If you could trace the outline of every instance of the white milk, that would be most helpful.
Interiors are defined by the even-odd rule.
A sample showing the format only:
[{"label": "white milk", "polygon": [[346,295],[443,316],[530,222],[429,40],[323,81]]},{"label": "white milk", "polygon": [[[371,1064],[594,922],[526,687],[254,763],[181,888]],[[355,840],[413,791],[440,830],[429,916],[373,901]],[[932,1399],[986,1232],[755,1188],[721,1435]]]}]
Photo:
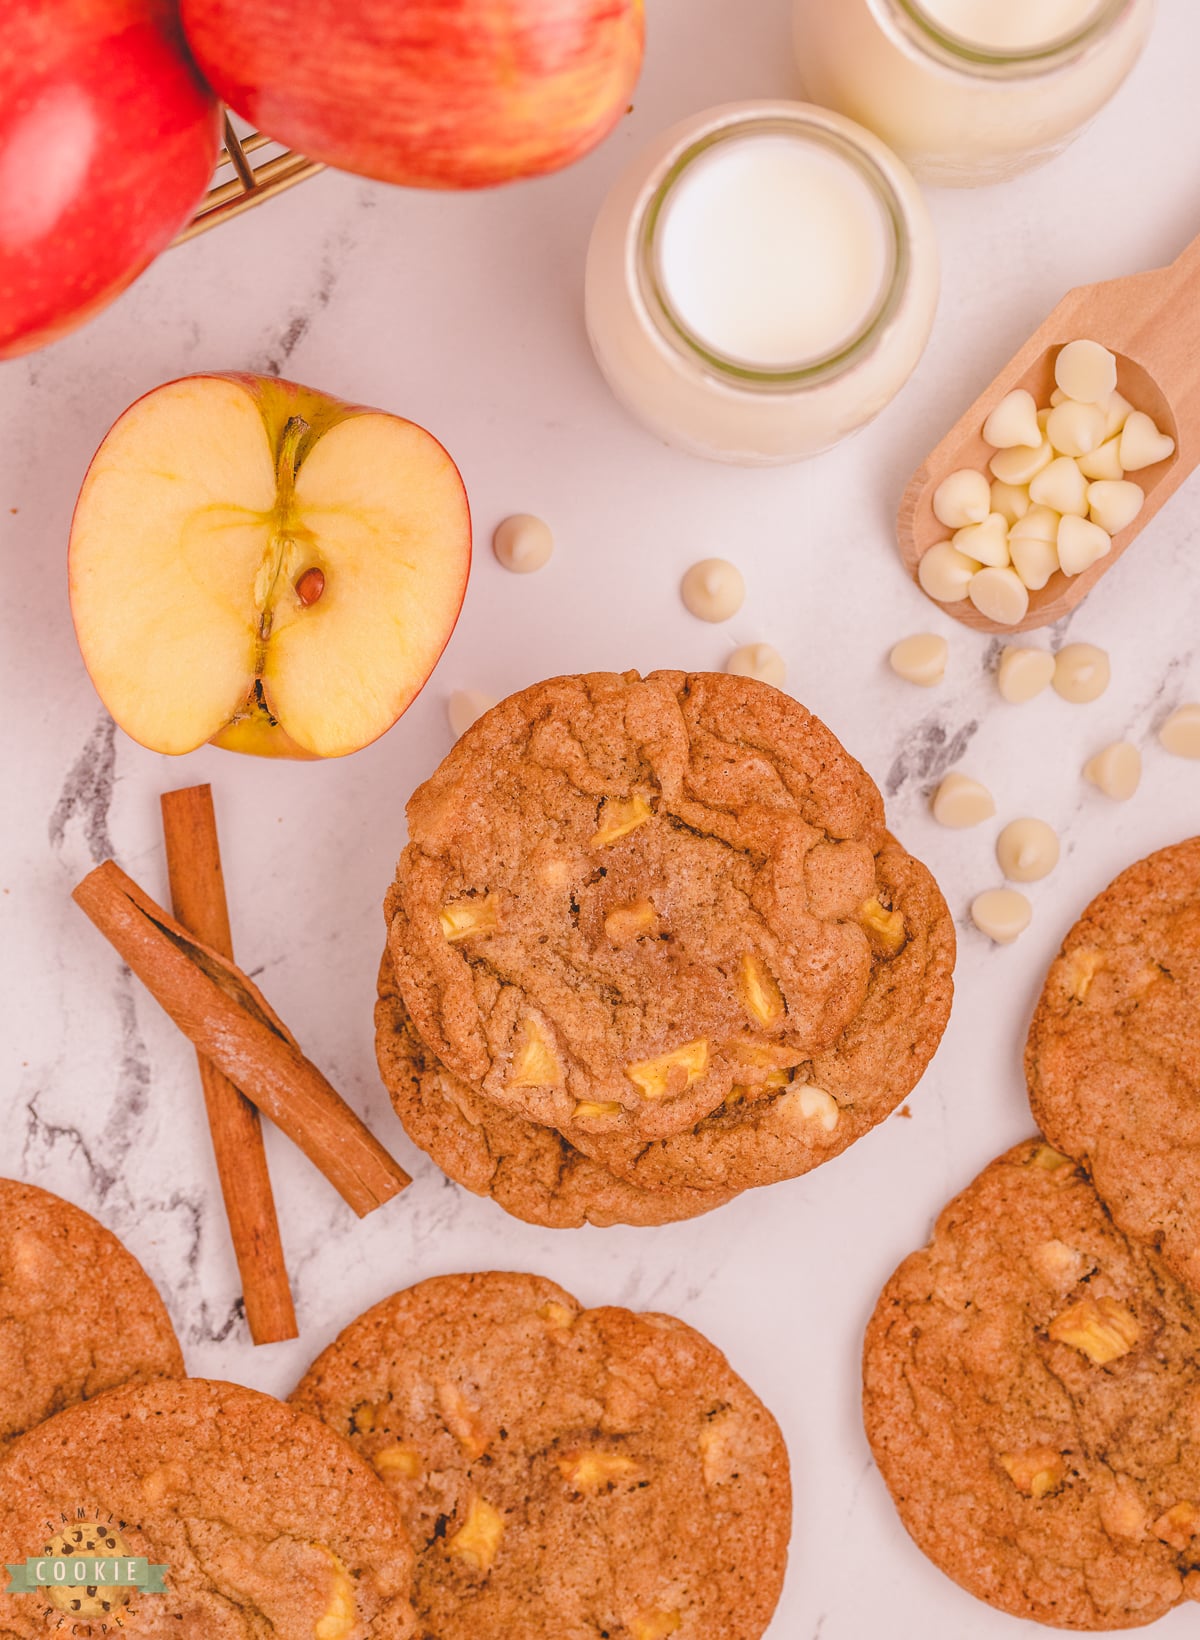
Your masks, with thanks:
[{"label": "white milk", "polygon": [[679,324],[711,352],[755,369],[786,370],[834,355],[852,342],[875,313],[884,294],[894,258],[894,238],[883,200],[857,167],[839,153],[800,137],[767,131],[717,143],[687,167],[663,208],[656,231],[658,277],[670,308]]},{"label": "white milk", "polygon": [[586,282],[587,329],[601,369],[620,402],[658,437],[698,455],[751,465],[793,461],[827,447],[883,410],[911,373],[928,338],[938,293],[937,251],[927,209],[908,171],[877,138],[828,110],[788,102],[733,105],[708,111],[665,132],[619,178],[598,216],[589,248]]},{"label": "white milk", "polygon": [[1143,46],[1153,18],[1154,0],[794,0],[795,42],[802,82],[809,95],[869,127],[902,155],[922,181],[967,186],[1006,179],[1056,155],[1105,104],[1130,71]]}]

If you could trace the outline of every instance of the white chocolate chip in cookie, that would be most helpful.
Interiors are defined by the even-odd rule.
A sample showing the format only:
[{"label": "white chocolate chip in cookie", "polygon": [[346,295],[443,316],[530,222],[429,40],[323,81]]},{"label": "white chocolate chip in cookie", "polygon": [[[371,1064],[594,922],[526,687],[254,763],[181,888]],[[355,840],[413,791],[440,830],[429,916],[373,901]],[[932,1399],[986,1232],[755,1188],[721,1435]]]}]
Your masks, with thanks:
[{"label": "white chocolate chip in cookie", "polygon": [[988,619],[999,625],[1016,626],[1028,612],[1029,598],[1027,588],[1016,571],[1010,567],[985,567],[972,577],[968,590],[970,600],[977,610]]},{"label": "white chocolate chip in cookie", "polygon": [[1053,683],[1055,691],[1066,701],[1077,704],[1086,704],[1098,699],[1107,689],[1111,675],[1109,658],[1104,650],[1086,643],[1076,643],[1064,647],[1056,656]]},{"label": "white chocolate chip in cookie", "polygon": [[836,1100],[825,1090],[813,1084],[802,1084],[798,1091],[798,1101],[800,1111],[805,1120],[817,1122],[825,1132],[832,1132],[838,1124],[840,1113]]},{"label": "white chocolate chip in cookie", "polygon": [[1141,757],[1137,747],[1128,742],[1120,741],[1111,744],[1088,761],[1083,770],[1085,778],[1107,796],[1117,801],[1125,801],[1132,798],[1139,786],[1141,775]]},{"label": "white chocolate chip in cookie", "polygon": [[990,413],[984,425],[983,436],[986,443],[995,449],[1007,449],[1020,446],[1036,448],[1041,442],[1041,433],[1037,418],[1038,407],[1034,398],[1027,390],[1017,389],[1006,395]]},{"label": "white chocolate chip in cookie", "polygon": [[496,703],[495,698],[481,691],[467,689],[454,691],[450,696],[447,705],[447,715],[451,731],[456,739],[460,738],[473,723]]},{"label": "white chocolate chip in cookie", "polygon": [[986,475],[972,469],[961,469],[949,475],[936,489],[933,498],[933,511],[938,521],[953,530],[981,522],[987,517],[990,509],[990,485]]},{"label": "white chocolate chip in cookie", "polygon": [[1003,828],[997,840],[996,853],[1003,874],[1009,881],[1024,882],[1038,881],[1049,875],[1058,863],[1060,852],[1059,840],[1053,828],[1043,821],[1031,818],[1021,818],[1011,822]]},{"label": "white chocolate chip in cookie", "polygon": [[973,901],[969,912],[976,927],[996,944],[1010,944],[1029,926],[1032,914],[1032,908],[1027,898],[1017,890],[1002,888],[982,892]]},{"label": "white chocolate chip in cookie", "polygon": [[1117,360],[1112,352],[1093,340],[1076,340],[1060,348],[1055,365],[1055,379],[1058,387],[1068,398],[1084,404],[1097,404],[1117,390]]},{"label": "white chocolate chip in cookie", "polygon": [[493,549],[497,560],[509,571],[522,574],[534,572],[542,568],[550,559],[554,546],[553,536],[548,525],[540,518],[527,514],[517,514],[504,519],[493,534]]},{"label": "white chocolate chip in cookie", "polygon": [[943,681],[948,657],[948,644],[944,637],[928,633],[920,633],[904,638],[894,645],[889,655],[889,663],[893,672],[906,681],[925,687],[933,686]]},{"label": "white chocolate chip in cookie", "polygon": [[1029,647],[1009,646],[1002,651],[997,674],[997,683],[1001,696],[1010,703],[1021,704],[1030,701],[1043,691],[1053,679],[1055,668],[1055,659],[1049,652]]},{"label": "white chocolate chip in cookie", "polygon": [[709,558],[692,565],[683,577],[680,590],[683,603],[690,613],[699,619],[710,622],[723,622],[738,612],[744,602],[745,588],[743,577],[735,565],[725,559]]},{"label": "white chocolate chip in cookie", "polygon": [[1190,759],[1200,759],[1200,703],[1188,703],[1176,709],[1161,726],[1158,737],[1163,748],[1173,755]]},{"label": "white chocolate chip in cookie", "polygon": [[957,772],[951,772],[943,778],[932,798],[932,812],[938,823],[952,829],[964,829],[981,823],[994,816],[996,809],[994,798],[988,789],[976,780]]},{"label": "white chocolate chip in cookie", "polygon": [[979,561],[965,556],[948,540],[936,544],[925,552],[918,563],[917,578],[922,590],[935,601],[942,604],[966,600],[972,576],[982,567]]},{"label": "white chocolate chip in cookie", "polygon": [[725,671],[730,674],[753,678],[782,689],[786,676],[786,666],[782,657],[772,645],[760,642],[739,647],[730,655],[725,665]]}]

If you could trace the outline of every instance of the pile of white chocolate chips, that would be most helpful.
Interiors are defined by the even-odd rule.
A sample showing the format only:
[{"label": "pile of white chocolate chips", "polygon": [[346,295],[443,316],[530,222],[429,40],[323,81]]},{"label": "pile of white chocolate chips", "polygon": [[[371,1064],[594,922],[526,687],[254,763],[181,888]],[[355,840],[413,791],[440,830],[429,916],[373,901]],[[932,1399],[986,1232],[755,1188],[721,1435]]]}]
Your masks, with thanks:
[{"label": "pile of white chocolate chips", "polygon": [[984,441],[995,451],[987,472],[964,468],[951,474],[937,487],[933,502],[935,516],[952,534],[925,552],[918,566],[918,583],[931,598],[942,604],[969,600],[985,617],[1001,625],[1017,625],[1028,612],[1030,591],[1042,590],[1056,572],[1075,577],[1111,552],[1112,539],[1136,520],[1146,499],[1142,487],[1126,475],[1154,466],[1174,454],[1175,441],[1117,391],[1117,358],[1095,341],[1079,340],[1063,346],[1055,363],[1056,391],[1043,409],[1024,388],[1010,393],[992,410],[983,428]]}]

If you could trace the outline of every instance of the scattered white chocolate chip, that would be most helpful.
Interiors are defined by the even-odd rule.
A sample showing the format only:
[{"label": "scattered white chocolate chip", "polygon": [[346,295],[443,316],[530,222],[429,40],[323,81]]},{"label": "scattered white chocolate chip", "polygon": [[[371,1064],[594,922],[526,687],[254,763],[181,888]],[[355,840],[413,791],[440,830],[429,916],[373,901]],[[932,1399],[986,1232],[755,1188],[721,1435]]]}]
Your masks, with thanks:
[{"label": "scattered white chocolate chip", "polygon": [[995,815],[996,807],[991,792],[978,781],[957,772],[951,772],[943,778],[933,796],[931,806],[934,817],[941,825],[953,829],[964,829],[979,824]]},{"label": "scattered white chocolate chip", "polygon": [[1069,399],[1051,411],[1047,421],[1046,436],[1059,454],[1075,458],[1085,456],[1103,443],[1106,423],[1105,413],[1097,404],[1081,404]]},{"label": "scattered white chocolate chip", "polygon": [[1003,568],[1011,562],[1008,547],[1008,523],[1001,513],[991,513],[984,521],[959,529],[952,539],[952,544],[958,552],[984,566]]},{"label": "scattered white chocolate chip", "polygon": [[1161,726],[1158,737],[1161,744],[1170,754],[1191,759],[1200,759],[1200,703],[1187,703],[1176,709]]},{"label": "scattered white chocolate chip", "polygon": [[1120,459],[1120,436],[1114,436],[1078,461],[1081,473],[1090,481],[1120,481],[1125,474]]},{"label": "scattered white chocolate chip", "polygon": [[983,435],[985,442],[995,449],[1007,449],[1019,446],[1038,447],[1042,441],[1037,419],[1038,406],[1032,395],[1024,389],[1017,389],[1006,395],[992,411],[984,424]]},{"label": "scattered white chocolate chip", "polygon": [[1100,697],[1108,686],[1111,674],[1109,658],[1104,650],[1086,643],[1074,643],[1061,649],[1055,659],[1055,669],[1052,681],[1055,691],[1066,701],[1078,704],[1090,703]]},{"label": "scattered white chocolate chip", "polygon": [[990,459],[989,468],[993,476],[1002,482],[1020,486],[1027,485],[1054,460],[1054,450],[1048,439],[1043,437],[1039,445],[1033,449],[1021,446],[999,451]]},{"label": "scattered white chocolate chip", "polygon": [[683,603],[690,613],[700,619],[710,622],[723,622],[738,612],[744,602],[745,590],[743,577],[735,565],[721,558],[709,558],[694,564],[683,577],[680,590]]},{"label": "scattered white chocolate chip", "polygon": [[1054,542],[1043,540],[1033,536],[1010,538],[1010,552],[1013,566],[1025,586],[1032,591],[1041,590],[1060,566],[1057,548]]},{"label": "scattered white chocolate chip", "polygon": [[991,512],[1001,514],[1010,526],[1025,516],[1030,509],[1031,503],[1027,487],[1003,483],[999,480],[994,480],[991,485],[990,500]]},{"label": "scattered white chocolate chip", "polygon": [[1121,741],[1111,744],[1088,761],[1083,770],[1084,778],[1109,797],[1118,801],[1128,800],[1135,794],[1141,779],[1141,757],[1137,748],[1129,742]]},{"label": "scattered white chocolate chip", "polygon": [[966,600],[971,579],[981,566],[978,561],[969,558],[957,550],[949,540],[936,544],[925,552],[919,561],[917,573],[918,583],[928,596],[941,604]]},{"label": "scattered white chocolate chip", "polygon": [[997,944],[1010,944],[1029,926],[1032,914],[1032,908],[1027,898],[1017,890],[1002,888],[983,892],[973,900],[970,910],[972,920],[978,929]]},{"label": "scattered white chocolate chip", "polygon": [[786,678],[786,665],[778,651],[771,644],[761,642],[738,647],[728,658],[725,667],[727,673],[748,677],[782,688]]},{"label": "scattered white chocolate chip", "polygon": [[1168,435],[1161,432],[1149,416],[1138,410],[1129,415],[1120,436],[1120,461],[1125,472],[1137,471],[1163,461],[1174,453],[1175,441]]},{"label": "scattered white chocolate chip", "polygon": [[922,632],[905,638],[895,644],[890,652],[889,663],[893,671],[904,680],[925,687],[935,686],[944,678],[948,655],[948,642],[943,636]]},{"label": "scattered white chocolate chip", "polygon": [[1055,660],[1053,655],[1043,650],[1010,645],[1002,651],[997,674],[997,682],[1000,694],[1007,701],[1014,704],[1026,703],[1036,697],[1050,684],[1055,672]]},{"label": "scattered white chocolate chip", "polygon": [[938,520],[948,528],[959,529],[968,525],[981,522],[987,517],[990,506],[990,485],[985,475],[973,469],[962,469],[949,475],[936,489],[933,499],[933,510]]},{"label": "scattered white chocolate chip", "polygon": [[840,1113],[836,1100],[825,1090],[813,1084],[802,1084],[799,1090],[799,1108],[804,1119],[817,1121],[825,1132],[832,1132],[837,1125]]},{"label": "scattered white chocolate chip", "polygon": [[517,514],[504,519],[493,534],[493,551],[499,562],[507,569],[515,573],[530,573],[541,569],[551,557],[554,545],[552,531],[543,520],[533,515]]},{"label": "scattered white chocolate chip", "polygon": [[983,568],[973,576],[968,587],[968,597],[977,610],[987,618],[1000,625],[1017,625],[1028,612],[1028,592],[1018,573],[1010,567]]},{"label": "scattered white chocolate chip", "polygon": [[1003,827],[996,844],[997,858],[1004,876],[1009,880],[1023,883],[1038,881],[1047,876],[1058,863],[1060,851],[1059,840],[1053,828],[1043,821],[1030,818],[1020,818]]},{"label": "scattered white chocolate chip", "polygon": [[1078,575],[1110,552],[1112,541],[1107,531],[1088,519],[1069,514],[1062,517],[1059,527],[1057,542],[1059,564],[1064,574],[1071,576]]},{"label": "scattered white chocolate chip", "polygon": [[1068,398],[1084,404],[1097,404],[1117,390],[1117,360],[1112,352],[1098,343],[1088,340],[1077,340],[1062,346],[1056,358],[1055,379],[1058,386]]},{"label": "scattered white chocolate chip", "polygon": [[1012,540],[1030,538],[1054,544],[1057,540],[1058,528],[1061,515],[1048,506],[1031,506],[1027,513],[1010,528],[1010,551]]},{"label": "scattered white chocolate chip", "polygon": [[1037,474],[1030,484],[1030,498],[1036,505],[1043,505],[1061,514],[1071,514],[1085,518],[1088,510],[1087,497],[1087,482],[1074,459],[1066,455],[1054,459],[1044,470]]},{"label": "scattered white chocolate chip", "polygon": [[477,690],[468,689],[452,691],[447,703],[447,715],[451,731],[457,741],[472,724],[496,703],[495,698]]},{"label": "scattered white chocolate chip", "polygon": [[1117,535],[1136,519],[1144,504],[1145,496],[1141,487],[1133,481],[1094,481],[1088,487],[1089,518],[1111,536]]}]

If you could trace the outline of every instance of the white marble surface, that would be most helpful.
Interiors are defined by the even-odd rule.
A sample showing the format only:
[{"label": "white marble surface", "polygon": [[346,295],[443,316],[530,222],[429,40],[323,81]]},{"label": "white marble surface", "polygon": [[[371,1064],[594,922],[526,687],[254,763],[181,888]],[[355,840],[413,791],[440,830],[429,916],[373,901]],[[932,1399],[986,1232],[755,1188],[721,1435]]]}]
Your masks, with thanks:
[{"label": "white marble surface", "polygon": [[[1150,50],[1127,87],[1081,142],[1048,170],[995,191],[931,196],[946,261],[944,296],[933,343],[913,382],[873,429],[815,463],[753,473],[706,465],[658,446],[620,413],[594,370],[580,320],[582,261],[591,218],[624,157],[661,125],[717,100],[794,93],[786,0],[650,0],[650,51],[634,113],[602,149],[566,175],[474,198],[404,193],[329,174],[162,259],[133,291],[84,331],[34,358],[0,367],[0,1017],[0,1169],[69,1195],[127,1239],[166,1293],[192,1369],[285,1393],[311,1355],[366,1304],[429,1273],[501,1265],[547,1272],[588,1301],[670,1309],[718,1341],[783,1422],[797,1484],[793,1557],[773,1640],[953,1640],[1014,1634],[1018,1624],[970,1600],[919,1557],[895,1517],[861,1434],[857,1392],[861,1330],[883,1279],[981,1165],[1030,1129],[1018,1056],[1039,976],[1076,911],[1124,864],[1197,828],[1200,769],[1160,752],[1153,731],[1173,703],[1200,695],[1194,482],[1069,622],[1069,635],[1110,649],[1114,684],[1097,705],[1071,708],[1053,696],[1013,709],[995,694],[989,645],[928,606],[898,568],[889,522],[903,477],[1068,286],[1166,261],[1199,228],[1200,120],[1194,86],[1200,15],[1191,0],[1165,0]],[[812,1177],[752,1194],[701,1221],[657,1231],[540,1232],[451,1186],[404,1140],[373,1069],[371,1011],[384,890],[403,839],[403,801],[449,748],[444,701],[460,685],[502,694],[548,674],[587,667],[720,666],[732,644],[764,637],[782,649],[795,693],[829,722],[884,786],[896,831],[935,868],[961,924],[958,1000],[944,1045],[911,1108]],[[368,752],[325,766],[275,765],[208,750],[173,763],[114,735],[79,661],[67,607],[63,561],[70,510],[90,454],[126,403],[163,379],[207,367],[277,371],[426,423],[458,459],[473,503],[480,549],[460,626],[430,685],[401,723]],[[201,780],[215,788],[239,954],[312,1055],[417,1176],[410,1192],[361,1224],[299,1155],[272,1133],[271,1160],[303,1329],[297,1344],[254,1351],[245,1331],[190,1050],[68,899],[73,881],[109,853],[160,898],[166,887],[156,799],[165,787]],[[1016,948],[994,949],[964,922],[970,896],[998,879],[991,848],[1000,819],[1040,814],[1062,831],[1062,865],[1033,891],[1034,925]],[[730,555],[745,570],[749,598],[727,632],[690,619],[675,595],[681,570],[708,554]],[[926,812],[930,782],[954,762],[995,789],[999,821],[964,835],[938,831]],[[551,567],[533,578],[507,576],[487,551],[495,521],[517,509],[545,515],[560,543]],[[1081,783],[1084,758],[1119,735],[1144,747],[1145,780],[1134,802],[1117,807]],[[898,684],[884,667],[891,641],[926,627],[950,638],[950,675],[934,693]],[[1182,1637],[1196,1618],[1180,1611],[1159,1632]]]}]

